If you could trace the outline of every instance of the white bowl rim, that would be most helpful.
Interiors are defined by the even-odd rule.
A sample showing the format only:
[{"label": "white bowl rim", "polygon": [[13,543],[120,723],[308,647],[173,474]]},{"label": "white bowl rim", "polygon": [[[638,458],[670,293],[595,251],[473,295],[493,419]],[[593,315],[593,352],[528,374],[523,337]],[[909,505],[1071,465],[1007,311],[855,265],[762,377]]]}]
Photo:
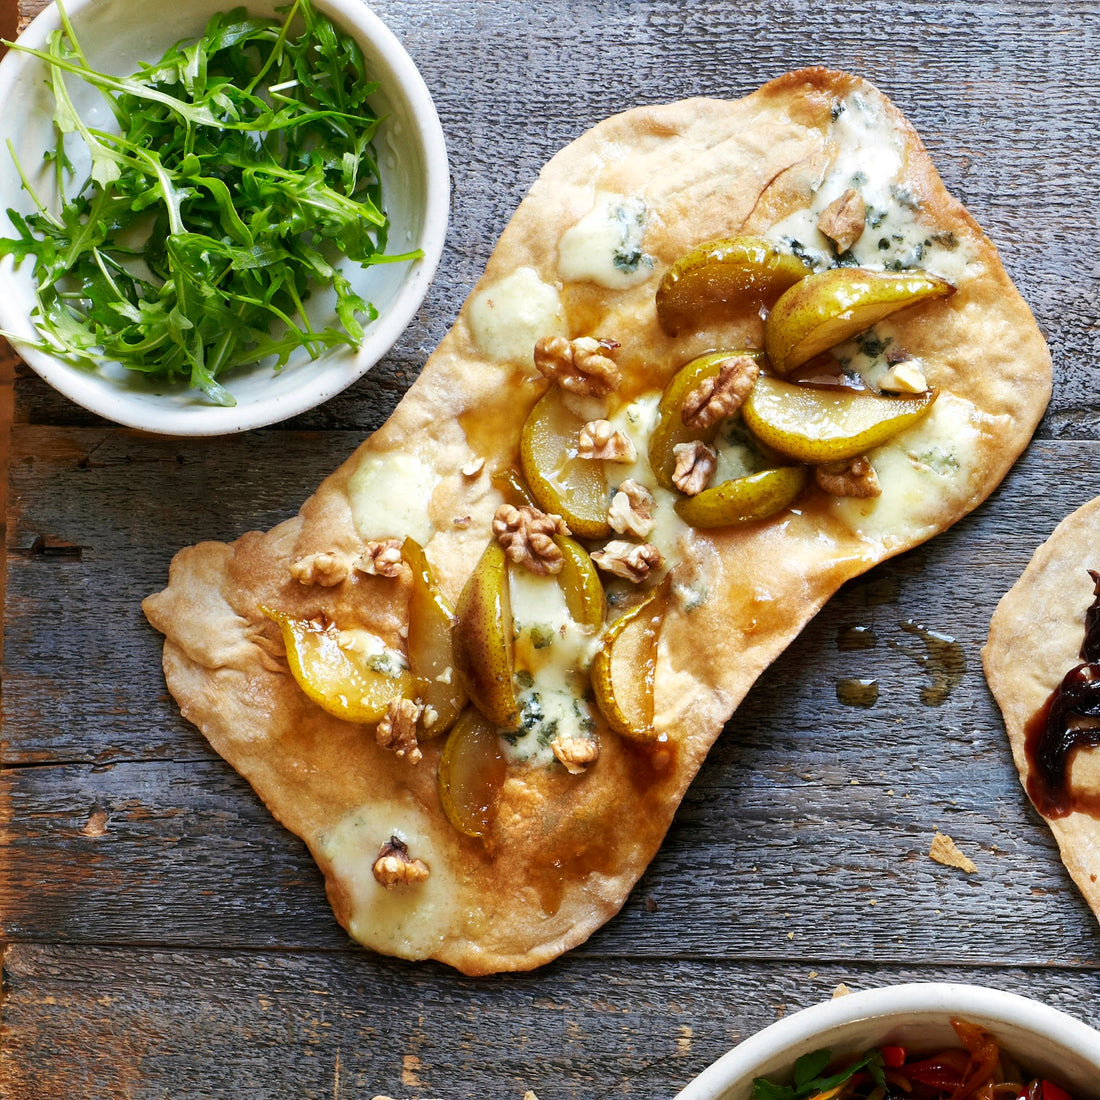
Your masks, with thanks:
[{"label": "white bowl rim", "polygon": [[1049,1032],[1065,1047],[1095,1061],[1100,1061],[1100,1032],[1060,1010],[1023,995],[977,984],[945,982],[913,982],[852,992],[803,1009],[781,1019],[750,1036],[706,1068],[677,1095],[676,1100],[720,1100],[727,1089],[763,1063],[817,1034],[847,1023],[878,1018],[901,1017],[910,1014],[942,1013],[955,1017],[979,1017],[984,1024],[1014,1024],[1024,1028]]},{"label": "white bowl rim", "polygon": [[[385,57],[409,103],[423,148],[426,176],[423,228],[416,243],[423,253],[390,305],[371,323],[360,349],[347,349],[345,369],[331,372],[328,382],[256,399],[244,405],[225,407],[198,403],[182,407],[144,403],[140,414],[128,412],[130,406],[93,373],[47,356],[17,336],[8,337],[17,354],[44,380],[75,403],[115,423],[157,434],[201,437],[232,434],[273,424],[318,406],[356,382],[390,350],[413,319],[425,297],[442,257],[450,211],[450,174],[444,133],[431,95],[420,72],[394,33],[362,0],[311,0],[314,9],[332,18],[346,30],[361,29]],[[49,34],[61,24],[56,0],[33,19],[16,41],[34,49],[44,49]],[[0,61],[0,103],[8,102],[11,89],[19,79],[30,56],[11,49]],[[98,0],[65,0],[66,13],[71,17],[95,6]],[[0,295],[0,329],[13,330],[22,318],[6,319],[4,299]],[[236,6],[250,7],[249,0],[225,0],[224,11]]]}]

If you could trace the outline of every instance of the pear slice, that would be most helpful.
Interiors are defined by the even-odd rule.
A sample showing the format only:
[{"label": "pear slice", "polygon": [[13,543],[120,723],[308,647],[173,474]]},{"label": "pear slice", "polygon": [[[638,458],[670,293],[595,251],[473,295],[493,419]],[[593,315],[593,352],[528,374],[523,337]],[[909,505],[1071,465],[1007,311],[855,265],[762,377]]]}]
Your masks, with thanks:
[{"label": "pear slice", "polygon": [[440,758],[437,783],[440,800],[447,818],[460,833],[475,838],[485,838],[495,813],[498,795],[506,773],[506,763],[497,729],[474,708],[466,708],[450,731]]},{"label": "pear slice", "polygon": [[451,603],[439,588],[422,547],[412,537],[406,537],[401,553],[411,569],[412,581],[409,604],[408,649],[410,667],[415,680],[415,699],[423,705],[420,727],[421,736],[434,737],[446,732],[455,722],[467,701],[454,666],[451,635],[456,613]]},{"label": "pear slice", "polygon": [[674,336],[692,326],[705,326],[716,320],[725,320],[746,309],[754,311],[763,305],[769,305],[785,290],[808,275],[811,270],[797,256],[779,251],[762,237],[741,236],[709,241],[696,246],[675,261],[665,273],[658,287],[656,301],[658,320],[665,332]]},{"label": "pear slice", "polygon": [[372,723],[382,718],[391,702],[411,693],[415,682],[401,655],[385,646],[381,638],[365,631],[342,632],[326,618],[300,619],[267,607],[260,607],[263,614],[280,626],[290,671],[307,697],[334,716],[351,722]]},{"label": "pear slice", "polygon": [[521,436],[521,462],[523,477],[538,506],[545,512],[561,515],[572,533],[582,538],[598,539],[607,537],[611,530],[607,520],[609,494],[603,462],[576,458],[577,441],[584,422],[563,402],[563,391],[554,385],[537,402],[524,423]]},{"label": "pear slice", "polygon": [[768,518],[788,508],[801,491],[807,479],[807,468],[800,466],[787,466],[768,469],[723,482],[696,495],[678,500],[675,506],[677,514],[691,526],[699,528],[715,528],[755,522]]},{"label": "pear slice", "polygon": [[754,435],[777,451],[799,461],[817,465],[844,460],[873,449],[916,422],[928,412],[937,396],[932,389],[916,395],[888,396],[869,391],[795,384],[784,380],[761,375],[742,407],[743,419]]},{"label": "pear slice", "polygon": [[740,349],[727,351],[713,351],[693,359],[678,371],[666,385],[659,403],[657,424],[650,438],[648,453],[651,468],[659,484],[670,491],[676,489],[671,477],[677,463],[674,450],[677,445],[699,439],[709,443],[718,432],[720,421],[705,429],[693,429],[683,423],[682,411],[685,398],[705,379],[717,376],[723,363],[729,359],[744,356],[763,361],[763,353],[757,349]]},{"label": "pear slice", "polygon": [[580,625],[595,628],[601,627],[606,617],[606,596],[596,567],[587,551],[575,540],[566,536],[558,535],[553,538],[563,555],[563,566],[556,578],[562,589],[571,618]]},{"label": "pear slice", "polygon": [[924,271],[883,272],[860,268],[841,267],[810,275],[784,292],[772,308],[764,324],[764,348],[775,373],[785,375],[817,355],[844,342],[895,312],[927,300],[947,297],[955,292],[954,285]]},{"label": "pear slice", "polygon": [[654,679],[660,628],[667,608],[668,584],[667,579],[643,600],[613,622],[594,658],[590,674],[594,696],[600,711],[612,730],[627,739],[639,742],[652,742],[659,736],[654,726]]},{"label": "pear slice", "polygon": [[514,658],[513,625],[505,552],[497,541],[489,544],[470,575],[458,600],[452,638],[454,661],[462,686],[477,709],[498,728],[511,731],[519,726],[519,709],[514,687]]}]

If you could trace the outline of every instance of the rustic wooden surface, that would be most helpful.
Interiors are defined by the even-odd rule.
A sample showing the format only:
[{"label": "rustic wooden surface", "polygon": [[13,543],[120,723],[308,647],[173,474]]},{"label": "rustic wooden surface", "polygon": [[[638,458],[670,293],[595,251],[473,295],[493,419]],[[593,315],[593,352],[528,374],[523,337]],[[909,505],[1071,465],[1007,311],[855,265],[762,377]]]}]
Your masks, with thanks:
[{"label": "rustic wooden surface", "polygon": [[[784,1013],[826,998],[839,981],[861,988],[903,980],[960,979],[1023,991],[1100,1025],[1100,929],[1061,867],[1051,838],[1021,793],[978,655],[993,606],[1059,518],[1100,491],[1100,421],[1095,394],[1100,290],[1096,90],[1100,0],[854,0],[840,7],[801,0],[639,0],[379,0],[374,6],[407,45],[436,98],[452,157],[453,211],[446,255],[425,306],[394,352],[366,380],[318,410],[275,428],[210,442],[149,438],[96,421],[19,368],[11,446],[0,807],[0,931],[3,947],[0,1095],[8,1100],[93,1097],[520,1097],[530,1088],[542,1099],[671,1095],[727,1048]],[[141,618],[139,598],[163,585],[170,555],[181,545],[278,523],[388,414],[454,316],[508,216],[548,156],[594,121],[626,106],[701,93],[735,97],[788,69],[819,62],[864,74],[895,99],[920,130],[947,183],[991,234],[1050,342],[1057,372],[1054,399],[1032,448],[986,505],[943,536],[848,585],[760,681],[723,735],[684,802],[665,845],[618,917],[575,952],[532,974],[471,981],[439,966],[403,964],[358,950],[333,922],[312,860],[174,709],[159,672],[160,640]],[[926,698],[936,668],[920,630],[954,639],[965,666],[939,706]],[[948,832],[979,867],[969,876],[926,857],[936,829]],[[839,682],[876,678],[878,703],[857,709],[837,700]],[[850,627],[871,629],[873,649],[844,648]]]}]

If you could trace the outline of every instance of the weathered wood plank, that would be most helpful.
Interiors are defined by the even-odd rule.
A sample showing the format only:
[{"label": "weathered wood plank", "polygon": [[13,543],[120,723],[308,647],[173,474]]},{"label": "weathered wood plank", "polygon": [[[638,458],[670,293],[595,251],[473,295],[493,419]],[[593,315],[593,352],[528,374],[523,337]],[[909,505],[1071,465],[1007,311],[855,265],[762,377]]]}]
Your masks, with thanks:
[{"label": "weathered wood plank", "polygon": [[828,998],[839,981],[858,989],[909,980],[967,980],[1029,994],[1097,1023],[1096,973],[1048,967],[997,973],[953,964],[916,969],[908,966],[816,966],[809,960],[785,970],[758,963],[719,965],[684,962],[623,962],[583,968],[559,963],[534,974],[476,981],[385,960],[313,954],[251,955],[237,953],[19,946],[9,948],[4,966],[5,1041],[0,1060],[0,1092],[9,1100],[87,1096],[116,1098],[278,1096],[322,1100],[349,1100],[377,1095],[517,1100],[529,1089],[550,1100],[624,1096],[669,1097],[725,1050],[784,1014]]},{"label": "weathered wood plank", "polygon": [[[1100,450],[1090,443],[1037,442],[991,501],[948,533],[847,585],[756,686],[711,754],[656,861],[620,916],[579,954],[794,959],[810,951],[822,959],[969,957],[1037,964],[1060,957],[1097,961],[1096,923],[1063,873],[1049,836],[1022,796],[980,668],[979,651],[993,606],[1058,519],[1090,496],[1100,477]],[[160,440],[117,430],[20,428],[17,432],[12,492],[21,509],[12,524],[5,690],[5,849],[0,850],[0,884],[6,934],[15,940],[299,947],[342,947],[309,857],[178,715],[160,677],[158,636],[142,622],[137,603],[162,583],[171,549],[207,535],[227,535],[280,520],[358,437],[261,432],[219,441]],[[939,706],[922,704],[922,691],[934,685],[918,627],[950,639],[966,666]],[[980,866],[972,877],[937,866],[925,855],[936,827],[952,834]],[[880,700],[867,710],[838,702],[837,684],[848,679],[875,679]],[[876,639],[872,649],[842,648],[853,626]],[[238,471],[232,489],[220,487],[220,470]],[[138,515],[134,496],[152,503]],[[41,535],[47,549],[28,550]],[[971,943],[980,916],[981,942]]]}]

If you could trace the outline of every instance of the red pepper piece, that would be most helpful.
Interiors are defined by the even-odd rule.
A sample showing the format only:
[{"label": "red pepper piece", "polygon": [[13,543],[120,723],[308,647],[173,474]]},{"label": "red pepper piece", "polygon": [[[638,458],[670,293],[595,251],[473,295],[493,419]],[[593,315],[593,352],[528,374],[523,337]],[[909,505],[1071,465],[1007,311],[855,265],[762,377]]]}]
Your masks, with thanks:
[{"label": "red pepper piece", "polygon": [[882,1056],[884,1065],[889,1068],[899,1068],[905,1065],[906,1053],[905,1048],[897,1045],[882,1046],[879,1051]]},{"label": "red pepper piece", "polygon": [[1065,1089],[1043,1078],[1041,1092],[1042,1100],[1074,1100]]}]

